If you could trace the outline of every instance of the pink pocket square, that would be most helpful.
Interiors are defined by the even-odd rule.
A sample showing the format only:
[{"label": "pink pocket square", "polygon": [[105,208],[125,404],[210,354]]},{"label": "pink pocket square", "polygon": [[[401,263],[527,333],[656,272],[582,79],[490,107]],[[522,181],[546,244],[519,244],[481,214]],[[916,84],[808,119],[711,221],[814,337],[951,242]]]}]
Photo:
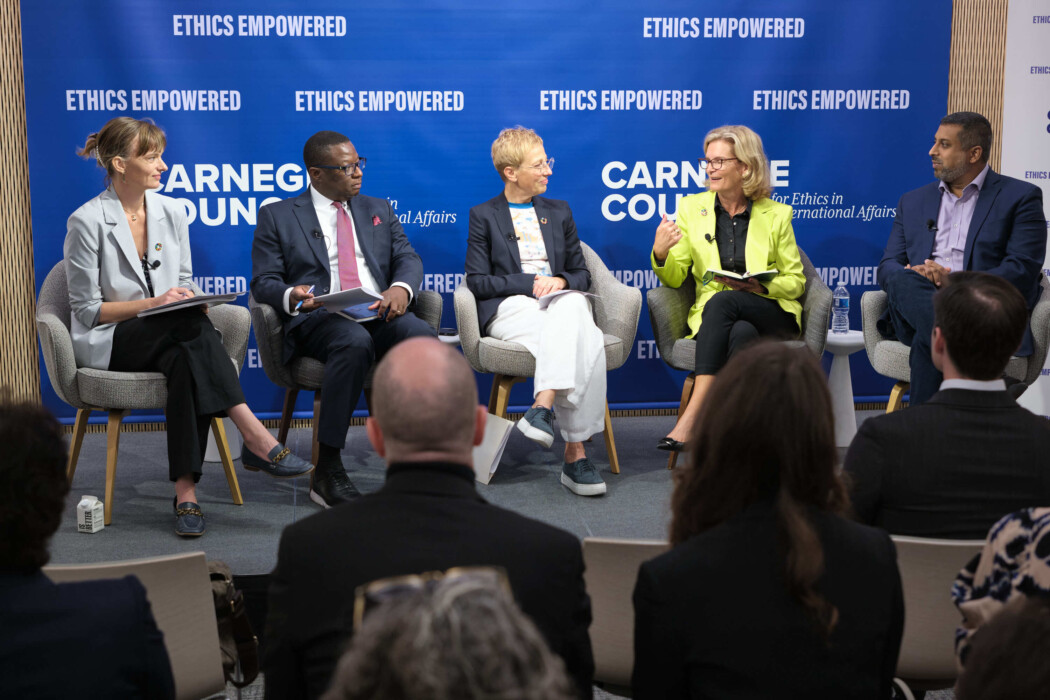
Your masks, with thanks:
[{"label": "pink pocket square", "polygon": [[377,215],[373,215],[372,222],[373,226],[376,226],[381,224],[382,223],[380,217]]}]

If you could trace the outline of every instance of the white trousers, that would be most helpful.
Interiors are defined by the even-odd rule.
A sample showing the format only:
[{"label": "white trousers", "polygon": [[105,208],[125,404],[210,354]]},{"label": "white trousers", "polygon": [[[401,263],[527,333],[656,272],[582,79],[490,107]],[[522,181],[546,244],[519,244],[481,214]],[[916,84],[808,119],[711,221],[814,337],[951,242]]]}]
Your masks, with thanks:
[{"label": "white trousers", "polygon": [[524,345],[536,359],[534,395],[546,390],[555,390],[554,409],[561,436],[567,442],[582,442],[592,435],[603,431],[606,400],[606,361],[603,333],[594,323],[589,299],[582,294],[568,293],[555,298],[546,309],[541,310],[537,299],[522,295],[511,296],[502,302],[488,328],[488,336]]}]

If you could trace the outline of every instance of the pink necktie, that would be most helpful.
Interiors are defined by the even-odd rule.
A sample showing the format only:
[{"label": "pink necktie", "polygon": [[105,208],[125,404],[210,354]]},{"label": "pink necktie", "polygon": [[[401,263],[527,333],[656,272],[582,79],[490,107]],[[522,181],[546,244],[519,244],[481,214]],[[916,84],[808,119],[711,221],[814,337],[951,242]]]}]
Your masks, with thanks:
[{"label": "pink necktie", "polygon": [[336,222],[339,275],[341,290],[347,290],[362,286],[358,273],[353,232],[353,225],[341,202],[333,202],[332,206],[337,209],[337,217]]}]

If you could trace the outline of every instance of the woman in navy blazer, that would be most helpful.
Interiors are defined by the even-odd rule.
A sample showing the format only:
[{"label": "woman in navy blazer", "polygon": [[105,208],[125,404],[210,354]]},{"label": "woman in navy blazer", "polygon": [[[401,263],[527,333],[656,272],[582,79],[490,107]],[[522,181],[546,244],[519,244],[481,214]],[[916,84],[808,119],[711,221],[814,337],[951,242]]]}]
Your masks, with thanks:
[{"label": "woman in navy blazer", "polygon": [[246,468],[265,471],[274,477],[291,477],[309,472],[313,466],[293,455],[278,443],[247,407],[235,370],[222,345],[220,335],[203,312],[207,307],[193,307],[140,318],[140,312],[193,296],[191,256],[185,210],[176,201],[155,193],[167,168],[162,158],[167,139],[162,130],[150,122],[118,116],[89,138],[78,154],[93,158],[107,173],[107,190],[80,207],[69,219],[64,249],[66,273],[72,312],[71,334],[78,366],[129,372],[160,371],[168,378],[167,418],[169,475],[175,486],[176,534],[195,537],[204,533],[204,517],[197,503],[195,486],[201,475],[208,428],[212,416],[228,414],[245,438],[242,459]]},{"label": "woman in navy blazer", "polygon": [[84,697],[134,698],[175,698],[174,680],[162,633],[157,628],[143,585],[132,575],[122,579],[55,584],[40,570],[49,560],[48,542],[60,524],[70,484],[65,474],[66,452],[60,425],[46,409],[34,402],[14,403],[8,390],[0,390],[0,444],[5,445],[5,458],[0,470],[0,605],[0,676],[3,680],[3,696],[15,698],[61,698]]},{"label": "woman in navy blazer", "polygon": [[852,522],[844,516],[849,507],[846,490],[837,473],[831,401],[821,366],[807,351],[766,340],[734,355],[715,379],[695,430],[693,463],[678,473],[672,498],[671,551],[641,565],[634,594],[635,634],[634,698],[758,699],[763,698],[889,698],[903,629],[902,592],[893,543],[886,532]]},{"label": "woman in navy blazer", "polygon": [[584,451],[583,441],[604,429],[605,395],[605,355],[603,334],[594,323],[589,300],[582,294],[562,293],[566,290],[585,292],[591,284],[570,208],[566,202],[543,198],[554,159],[548,159],[541,138],[533,130],[519,127],[503,130],[492,145],[493,163],[505,186],[502,194],[470,210],[465,282],[476,298],[482,334],[524,345],[535,358],[534,403],[517,426],[529,438],[548,448],[554,443],[553,419],[556,410],[562,437],[566,443],[561,483],[578,495],[591,496],[605,494],[606,486]]}]

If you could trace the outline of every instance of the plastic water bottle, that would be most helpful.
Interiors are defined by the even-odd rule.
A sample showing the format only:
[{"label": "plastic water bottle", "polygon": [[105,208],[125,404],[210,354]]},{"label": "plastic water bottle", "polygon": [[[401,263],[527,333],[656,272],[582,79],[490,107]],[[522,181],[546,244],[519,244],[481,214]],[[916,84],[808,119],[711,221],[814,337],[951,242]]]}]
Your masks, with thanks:
[{"label": "plastic water bottle", "polygon": [[833,291],[833,306],[832,333],[847,333],[849,330],[849,312],[850,296],[848,290],[841,282]]}]

